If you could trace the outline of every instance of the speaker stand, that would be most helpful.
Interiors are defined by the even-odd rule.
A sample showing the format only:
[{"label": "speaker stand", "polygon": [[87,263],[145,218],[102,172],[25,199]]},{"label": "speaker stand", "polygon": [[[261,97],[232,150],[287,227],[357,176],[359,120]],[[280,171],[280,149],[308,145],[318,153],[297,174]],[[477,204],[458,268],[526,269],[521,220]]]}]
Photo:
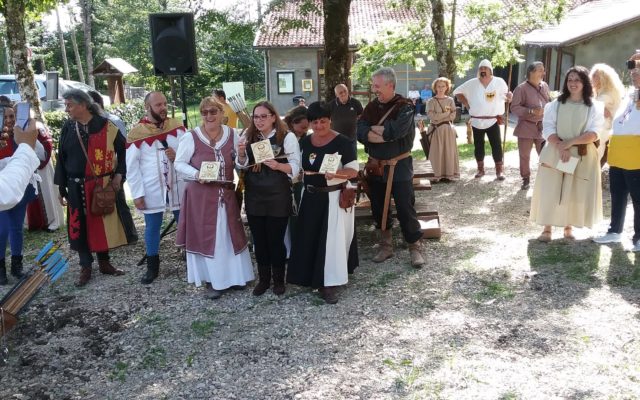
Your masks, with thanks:
[{"label": "speaker stand", "polygon": [[184,83],[184,76],[180,74],[180,81],[181,99],[182,103],[183,123],[184,128],[188,128],[187,108],[186,103]]}]

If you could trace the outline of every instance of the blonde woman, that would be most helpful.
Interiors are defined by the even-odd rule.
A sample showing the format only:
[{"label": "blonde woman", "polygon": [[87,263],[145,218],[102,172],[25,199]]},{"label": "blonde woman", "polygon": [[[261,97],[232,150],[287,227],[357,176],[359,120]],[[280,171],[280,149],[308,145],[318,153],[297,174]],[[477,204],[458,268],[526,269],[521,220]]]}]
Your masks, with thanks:
[{"label": "blonde woman", "polygon": [[445,77],[440,77],[433,81],[432,87],[434,95],[427,103],[427,113],[431,123],[429,129],[431,134],[429,156],[434,172],[434,181],[441,181],[446,182],[459,179],[460,175],[459,170],[459,160],[456,139],[456,132],[453,127],[452,123],[456,115],[456,108],[453,98],[448,96],[451,86],[450,80]]},{"label": "blonde woman", "polygon": [[612,121],[620,105],[625,92],[624,86],[615,70],[607,64],[597,63],[591,68],[589,76],[593,86],[595,99],[605,104],[605,120],[602,131],[603,132],[599,132],[599,141],[598,154],[602,166],[606,161],[606,153],[607,145],[612,129]]}]

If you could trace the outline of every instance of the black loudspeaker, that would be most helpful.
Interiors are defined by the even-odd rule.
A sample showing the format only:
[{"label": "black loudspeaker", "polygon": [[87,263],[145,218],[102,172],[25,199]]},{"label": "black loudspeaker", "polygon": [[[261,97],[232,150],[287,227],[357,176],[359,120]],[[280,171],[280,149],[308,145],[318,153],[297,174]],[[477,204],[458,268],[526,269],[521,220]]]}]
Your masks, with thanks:
[{"label": "black loudspeaker", "polygon": [[155,75],[194,75],[198,72],[195,46],[194,13],[157,13],[155,14],[149,14],[149,18],[151,34],[151,42],[154,70]]}]

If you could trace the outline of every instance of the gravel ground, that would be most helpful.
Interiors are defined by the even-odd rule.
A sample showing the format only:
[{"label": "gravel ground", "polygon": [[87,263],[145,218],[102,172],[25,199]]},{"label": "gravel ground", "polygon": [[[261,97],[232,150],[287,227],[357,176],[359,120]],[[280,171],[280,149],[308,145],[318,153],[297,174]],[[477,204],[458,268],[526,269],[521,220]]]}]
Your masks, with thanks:
[{"label": "gravel ground", "polygon": [[[161,277],[149,287],[137,283],[145,268],[134,266],[143,251],[143,244],[113,251],[113,263],[127,272],[122,278],[97,275],[85,289],[72,286],[77,273],[77,258],[72,256],[73,267],[60,281],[42,291],[7,338],[8,363],[0,367],[0,399],[550,399],[640,399],[640,331],[638,303],[640,299],[640,257],[617,246],[597,246],[589,241],[591,230],[577,230],[575,244],[556,239],[548,245],[534,241],[541,229],[527,221],[531,192],[520,191],[516,152],[507,153],[507,181],[494,182],[492,163],[487,158],[488,175],[480,180],[471,179],[475,167],[469,161],[462,166],[463,178],[458,183],[440,184],[417,195],[439,211],[444,232],[440,241],[426,241],[423,252],[429,263],[419,272],[410,268],[408,250],[397,239],[396,257],[381,264],[372,263],[374,233],[368,225],[359,225],[360,267],[341,291],[338,305],[327,305],[309,290],[290,286],[281,298],[269,293],[256,299],[249,290],[228,292],[218,301],[205,300],[202,290],[186,284],[185,266],[169,240],[163,241]],[[609,210],[607,188],[605,212]]]}]

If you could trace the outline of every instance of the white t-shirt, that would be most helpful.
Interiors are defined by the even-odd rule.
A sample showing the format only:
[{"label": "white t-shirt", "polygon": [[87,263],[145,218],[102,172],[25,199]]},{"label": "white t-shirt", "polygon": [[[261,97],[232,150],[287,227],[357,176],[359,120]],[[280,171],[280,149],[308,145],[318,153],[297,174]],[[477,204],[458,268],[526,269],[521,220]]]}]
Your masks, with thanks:
[{"label": "white t-shirt", "polygon": [[[485,89],[483,85],[478,78],[474,78],[464,83],[453,91],[453,95],[460,94],[465,96],[469,104],[469,112],[470,116],[493,116],[505,114],[505,107],[506,95],[509,91],[506,82],[501,78],[494,76]],[[487,129],[496,123],[496,118],[484,119],[471,118],[471,125],[479,129]]]}]

